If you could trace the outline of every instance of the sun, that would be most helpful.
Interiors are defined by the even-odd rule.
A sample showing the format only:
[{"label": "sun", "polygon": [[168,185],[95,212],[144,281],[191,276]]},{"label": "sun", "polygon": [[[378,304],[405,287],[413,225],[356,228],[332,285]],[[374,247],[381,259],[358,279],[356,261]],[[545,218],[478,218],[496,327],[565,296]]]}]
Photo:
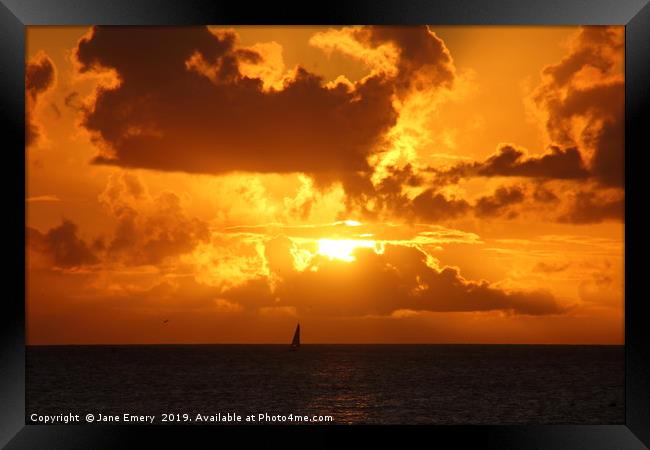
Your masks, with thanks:
[{"label": "sun", "polygon": [[318,242],[318,248],[317,253],[333,260],[335,259],[347,262],[352,262],[356,260],[353,254],[354,249],[359,248],[371,248],[376,249],[376,243],[372,240],[355,240],[321,239]]}]

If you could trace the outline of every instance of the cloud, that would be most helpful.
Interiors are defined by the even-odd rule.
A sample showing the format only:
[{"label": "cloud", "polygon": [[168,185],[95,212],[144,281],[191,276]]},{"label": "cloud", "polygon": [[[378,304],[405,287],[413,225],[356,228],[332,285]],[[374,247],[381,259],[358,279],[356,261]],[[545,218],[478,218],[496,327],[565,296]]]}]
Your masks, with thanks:
[{"label": "cloud", "polygon": [[[293,243],[289,248],[296,243],[313,243],[324,236],[352,241],[359,240],[372,240],[379,243],[389,243],[399,245],[432,245],[439,246],[445,244],[477,244],[483,242],[477,234],[438,225],[417,224],[373,223],[363,223],[352,221],[338,221],[340,222],[292,226],[279,224],[263,224],[255,226],[242,226],[228,227],[224,229],[223,235],[243,236],[247,235],[262,240],[269,236],[288,237]],[[291,250],[295,262],[298,252]],[[265,248],[272,244],[266,242]]]},{"label": "cloud", "polygon": [[413,211],[419,219],[432,222],[455,218],[465,214],[470,208],[468,203],[462,199],[448,198],[432,189],[428,189],[415,197],[412,202]]},{"label": "cloud", "polygon": [[[359,213],[370,219],[376,219],[381,216],[396,216],[405,221],[417,221],[427,223],[437,223],[457,219],[473,211],[476,216],[484,218],[500,216],[510,219],[517,217],[519,212],[513,209],[512,206],[525,203],[527,199],[525,185],[503,186],[496,189],[493,194],[481,196],[473,204],[462,198],[444,193],[439,187],[450,183],[449,179],[442,183],[439,179],[432,181],[426,180],[422,174],[414,171],[410,164],[401,169],[393,167],[386,168],[388,175],[369,191],[348,200],[350,211]],[[535,189],[532,199],[544,203],[556,201],[558,197],[549,189],[539,184]],[[485,170],[493,170],[497,167],[514,167],[511,163],[499,161],[500,157],[490,158],[484,163],[474,163],[472,170],[490,168]],[[553,167],[556,163],[539,163],[541,158],[527,166],[524,160],[521,165],[532,171]],[[459,166],[444,173],[443,178],[457,178],[462,168]],[[415,188],[417,194],[408,194],[409,188]],[[567,173],[569,169],[557,167],[558,171]],[[498,155],[507,155],[511,150],[504,150]],[[462,169],[466,174],[470,165],[467,165]],[[554,154],[560,155],[565,153],[559,152]],[[514,159],[521,157],[515,155]],[[435,187],[429,187],[432,183]]]},{"label": "cloud", "polygon": [[470,210],[470,204],[465,200],[446,195],[434,188],[430,187],[422,174],[418,173],[410,163],[402,167],[389,166],[384,168],[385,175],[376,185],[366,178],[360,179],[354,189],[346,188],[348,214],[360,214],[364,217],[373,220],[377,219],[383,216],[398,217],[407,221],[415,221],[436,222],[454,219],[461,216]]},{"label": "cloud", "polygon": [[563,179],[570,179],[587,177],[588,173],[583,166],[581,156],[576,148],[561,149],[557,147],[551,147],[550,151],[538,157],[527,157],[524,151],[506,145],[499,148],[498,152],[487,160],[477,171],[478,175],[495,176],[518,176]]},{"label": "cloud", "polygon": [[545,67],[542,73],[543,81],[533,94],[533,100],[545,120],[545,127],[551,140],[560,146],[577,146],[584,154],[589,156],[589,169],[594,177],[605,187],[623,187],[624,171],[623,165],[624,153],[624,82],[623,75],[624,27],[589,26],[583,27],[572,43],[569,53],[558,63]]},{"label": "cloud", "polygon": [[41,202],[59,202],[62,200],[56,195],[43,195],[39,196],[26,197],[26,202],[30,203]]},{"label": "cloud", "polygon": [[480,197],[477,201],[474,210],[476,215],[480,217],[493,217],[507,213],[507,216],[511,218],[516,216],[518,212],[508,209],[509,207],[523,202],[525,198],[524,189],[520,186],[510,186],[508,187],[500,187],[495,190],[493,195]]},{"label": "cloud", "polygon": [[607,220],[624,221],[624,199],[622,195],[607,196],[598,194],[592,191],[579,191],[573,195],[568,211],[559,216],[558,221],[566,223],[581,224],[588,224],[599,223]]},{"label": "cloud", "polygon": [[622,279],[616,279],[607,273],[609,267],[601,267],[596,271],[584,277],[578,286],[578,294],[581,300],[588,304],[597,305],[601,307],[614,307],[620,310],[624,302],[624,296],[622,291],[624,283]]},{"label": "cloud", "polygon": [[280,279],[272,287],[264,288],[265,284],[262,280],[256,280],[250,287],[242,286],[233,292],[237,295],[226,292],[221,296],[243,303],[264,302],[280,307],[293,307],[301,314],[345,316],[388,315],[396,311],[407,309],[415,311],[484,311],[499,310],[517,314],[538,315],[563,313],[563,309],[549,292],[541,291],[507,291],[485,281],[472,281],[464,279],[456,268],[450,267],[439,268],[434,261],[418,248],[407,246],[386,244],[383,253],[377,253],[374,249],[358,248],[354,253],[356,260],[351,263],[315,256],[310,265],[303,270],[288,270],[288,250],[292,245],[285,237],[283,246],[276,239],[268,250],[269,262],[272,268],[280,267],[276,274]]},{"label": "cloud", "polygon": [[34,113],[39,97],[53,86],[55,82],[55,68],[50,58],[44,52],[40,52],[28,62],[25,68],[26,104],[25,105],[25,120],[26,128],[25,133],[26,147],[29,147],[37,142],[42,133],[39,126],[34,119]]},{"label": "cloud", "polygon": [[[82,239],[78,235],[78,226],[69,220],[63,220],[59,226],[52,228],[45,233],[31,227],[26,227],[26,237],[28,252],[35,256],[34,265],[40,266],[46,264],[51,264],[57,267],[68,268],[90,265],[97,263],[98,259],[92,248]],[[28,258],[29,262],[32,263],[32,258]]]},{"label": "cloud", "polygon": [[[79,71],[113,79],[97,88],[95,104],[84,111],[83,126],[90,131],[99,150],[94,163],[172,171],[218,174],[236,171],[270,173],[300,172],[314,177],[314,189],[327,189],[335,182],[340,182],[345,192],[348,209],[360,208],[367,214],[407,212],[408,217],[438,219],[459,216],[467,207],[466,201],[445,197],[442,193],[424,191],[415,200],[400,192],[398,184],[420,184],[410,167],[394,169],[376,187],[371,180],[375,168],[368,158],[386,151],[403,131],[392,131],[410,98],[420,97],[430,104],[429,94],[441,88],[450,88],[456,78],[453,62],[445,44],[427,27],[348,27],[317,34],[311,42],[326,51],[336,51],[364,59],[372,69],[369,75],[354,83],[347,81],[329,83],[299,66],[282,76],[283,67],[277,45],[242,48],[234,31],[212,31],[202,27],[154,29],[96,27],[79,42],[75,53]],[[294,213],[309,216],[312,202],[307,198]],[[274,68],[270,75],[257,67],[264,67],[269,57]],[[174,43],[163,51],[159,42]],[[374,208],[366,208],[367,200],[374,202]]]},{"label": "cloud", "polygon": [[[327,87],[320,77],[299,67],[285,81],[282,89],[265,88],[263,79],[253,77],[250,64],[263,64],[262,55],[254,50],[237,48],[237,35],[231,31],[213,32],[204,27],[156,28],[94,27],[92,33],[80,40],[75,53],[81,72],[99,73],[113,70],[116,83],[112,88],[99,88],[94,106],[86,111],[83,124],[93,135],[102,153],[95,158],[96,163],[162,170],[217,174],[234,171],[267,172],[300,172],[325,175],[368,170],[367,157],[382,137],[383,133],[395,123],[397,113],[392,104],[394,87],[387,78],[377,75],[351,85],[342,83]],[[247,64],[247,77],[239,68]]]},{"label": "cloud", "polygon": [[[105,210],[116,220],[115,229],[107,235],[96,237],[90,245],[78,236],[78,225],[68,220],[64,220],[61,225],[44,233],[27,226],[27,245],[32,265],[49,269],[56,267],[70,268],[98,264],[105,269],[123,266],[156,265],[162,268],[169,258],[178,257],[193,252],[199,245],[208,243],[211,237],[207,223],[187,215],[178,196],[170,192],[164,192],[154,197],[149,194],[147,189],[135,175],[119,172],[112,174],[104,190],[98,198]],[[45,199],[38,197],[34,201],[52,201],[48,195]]]},{"label": "cloud", "polygon": [[498,147],[497,152],[482,162],[462,163],[451,168],[437,173],[442,178],[452,179],[456,180],[463,177],[475,177],[479,176],[488,177],[502,176],[507,177],[525,177],[547,179],[583,179],[591,175],[584,165],[580,152],[574,147],[563,149],[552,145],[547,152],[541,155],[529,156],[525,150],[517,148],[510,144],[503,144]]},{"label": "cloud", "polygon": [[79,111],[83,110],[83,104],[80,98],[80,94],[76,91],[72,91],[65,96],[64,101],[65,106],[74,110]]},{"label": "cloud", "polygon": [[210,236],[207,224],[199,219],[188,216],[184,210],[179,197],[173,192],[163,192],[153,198],[135,175],[119,172],[112,174],[105,188],[98,198],[103,207],[117,220],[115,231],[105,242],[105,250],[109,258],[121,260],[129,264],[153,264],[160,263],[166,258],[191,252],[199,243],[208,241]]},{"label": "cloud", "polygon": [[451,86],[455,78],[455,71],[452,58],[443,41],[426,26],[365,26],[363,27],[347,27],[325,31],[317,34],[310,39],[311,44],[328,52],[337,51],[345,55],[365,62],[372,71],[394,78],[398,92],[405,94],[413,90],[425,90],[435,86]]}]

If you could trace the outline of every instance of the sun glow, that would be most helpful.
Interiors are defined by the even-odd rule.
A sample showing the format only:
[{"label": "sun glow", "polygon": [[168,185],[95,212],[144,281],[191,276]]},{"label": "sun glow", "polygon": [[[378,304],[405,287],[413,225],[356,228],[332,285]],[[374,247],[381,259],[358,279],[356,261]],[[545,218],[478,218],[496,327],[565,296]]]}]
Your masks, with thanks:
[{"label": "sun glow", "polygon": [[348,262],[356,261],[354,256],[353,251],[357,248],[371,248],[376,250],[376,242],[372,240],[349,240],[327,239],[320,239],[318,242],[318,249],[317,253],[321,255],[326,256],[332,260],[336,259]]}]

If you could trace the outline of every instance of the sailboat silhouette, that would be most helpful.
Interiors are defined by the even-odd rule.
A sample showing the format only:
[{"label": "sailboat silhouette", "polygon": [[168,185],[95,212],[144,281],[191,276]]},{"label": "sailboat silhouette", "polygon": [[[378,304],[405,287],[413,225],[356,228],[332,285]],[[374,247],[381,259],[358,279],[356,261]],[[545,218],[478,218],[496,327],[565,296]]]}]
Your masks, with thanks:
[{"label": "sailboat silhouette", "polygon": [[298,323],[294,333],[293,339],[291,343],[291,348],[292,350],[296,350],[300,345],[300,324]]}]

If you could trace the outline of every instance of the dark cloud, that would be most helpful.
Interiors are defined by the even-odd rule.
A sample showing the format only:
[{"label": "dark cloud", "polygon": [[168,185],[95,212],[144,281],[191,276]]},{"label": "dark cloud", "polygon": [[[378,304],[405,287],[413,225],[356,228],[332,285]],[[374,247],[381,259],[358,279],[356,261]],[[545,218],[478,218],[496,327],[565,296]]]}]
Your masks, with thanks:
[{"label": "dark cloud", "polygon": [[569,211],[561,215],[558,220],[560,222],[578,224],[586,224],[599,223],[607,220],[620,221],[624,221],[624,198],[619,195],[612,198],[601,195],[591,191],[580,191],[573,195],[572,201],[570,202]]},{"label": "dark cloud", "polygon": [[622,187],[624,176],[623,160],[624,156],[624,82],[611,82],[606,84],[594,86],[582,89],[571,89],[563,101],[549,101],[547,105],[551,118],[547,125],[550,133],[555,139],[569,141],[566,135],[570,129],[573,118],[585,118],[587,123],[581,135],[582,142],[592,153],[590,169],[594,177],[603,185],[609,187]]},{"label": "dark cloud", "polygon": [[509,144],[501,144],[495,153],[482,162],[464,162],[445,170],[431,170],[435,175],[437,184],[457,183],[461,178],[480,177],[493,177],[497,176],[508,177],[525,177],[543,179],[583,179],[590,176],[590,172],[586,169],[580,153],[575,147],[563,149],[556,146],[551,146],[546,153],[539,155],[528,155],[526,151]]},{"label": "dark cloud", "polygon": [[[386,176],[374,186],[367,177],[359,177],[354,189],[346,189],[348,210],[360,213],[367,219],[377,219],[383,214],[391,216],[397,216],[406,221],[416,221],[435,222],[453,219],[461,216],[470,210],[470,205],[465,200],[447,196],[433,188],[427,187],[428,183],[426,179],[415,171],[411,165],[407,164],[403,167],[388,167]],[[408,188],[421,188],[425,188],[419,194],[412,198],[407,192]]]},{"label": "dark cloud", "polygon": [[603,74],[608,72],[615,66],[616,58],[621,56],[624,50],[623,27],[591,26],[584,26],[573,43],[573,47],[569,54],[563,58],[561,62],[544,68],[543,73],[549,76],[553,83],[558,86],[563,86],[569,83],[576,74],[586,67],[593,67]]},{"label": "dark cloud", "polygon": [[275,172],[303,172],[322,175],[359,172],[369,170],[366,158],[388,128],[394,124],[397,116],[392,104],[394,86],[387,80],[379,76],[366,79],[350,88],[343,84],[327,88],[321,78],[299,67],[281,90],[264,90],[262,80],[244,76],[239,69],[239,63],[261,60],[264,55],[236,48],[236,34],[229,32],[214,34],[204,27],[169,28],[165,27],[95,27],[90,35],[80,41],[76,53],[82,72],[114,69],[121,83],[115,89],[99,89],[96,104],[85,115],[84,124],[105,150],[94,161],[99,163],[164,170],[203,173],[222,173],[230,171]]},{"label": "dark cloud", "polygon": [[[570,145],[581,144],[581,151],[591,154],[589,170],[602,185],[609,187],[622,187],[624,176],[624,81],[622,75],[617,76],[615,71],[617,67],[622,65],[624,49],[624,32],[622,27],[599,27],[591,26],[583,28],[574,42],[571,52],[560,62],[546,67],[543,71],[544,81],[536,90],[533,97],[539,108],[547,114],[546,128],[551,138],[560,145]],[[584,123],[578,136],[575,135],[575,119],[581,119]],[[586,70],[594,71],[598,76],[583,76]]]},{"label": "dark cloud", "polygon": [[587,147],[594,150],[591,162],[591,169],[595,177],[603,186],[623,188],[624,182],[624,82],[614,82],[582,90],[576,90],[564,103],[563,113],[577,116],[588,117],[589,123],[587,127],[583,132],[583,138]]},{"label": "dark cloud", "polygon": [[570,179],[585,178],[589,172],[584,168],[581,156],[576,148],[561,149],[557,147],[551,147],[549,152],[539,156],[527,156],[525,152],[510,145],[504,145],[499,148],[496,154],[490,157],[483,163],[475,166],[476,174],[484,176],[508,176],[531,177],[559,179]]},{"label": "dark cloud", "polygon": [[28,62],[25,68],[25,82],[26,94],[25,117],[26,130],[25,131],[26,147],[28,147],[36,142],[40,135],[40,130],[33,117],[33,111],[40,95],[49,89],[55,83],[55,71],[53,63],[47,55],[40,52],[37,56]]},{"label": "dark cloud", "polygon": [[397,64],[397,84],[401,91],[413,89],[420,90],[428,89],[432,86],[451,86],[455,77],[455,73],[451,57],[443,41],[439,38],[426,26],[371,26],[362,28],[356,32],[357,39],[371,47],[375,47],[385,43],[393,43],[399,51],[399,58]]},{"label": "dark cloud", "polygon": [[512,218],[516,216],[518,212],[509,209],[509,207],[523,202],[525,198],[524,189],[520,186],[512,186],[508,187],[498,187],[492,195],[479,198],[476,203],[474,210],[476,215],[480,217],[492,217],[506,214],[508,218]]},{"label": "dark cloud", "polygon": [[353,316],[373,314],[386,315],[403,308],[420,311],[481,311],[500,310],[520,314],[538,315],[557,314],[564,311],[549,292],[506,291],[483,281],[478,282],[465,280],[456,269],[451,267],[433,268],[427,262],[427,255],[416,248],[387,244],[382,255],[370,249],[357,249],[355,253],[356,261],[349,263],[317,257],[305,271],[288,270],[288,253],[292,243],[275,240],[267,249],[270,267],[282,269],[275,273],[281,277],[272,290],[258,280],[249,286],[242,286],[223,295],[228,298],[248,305],[273,302],[277,306],[295,307],[298,311],[308,314]]},{"label": "dark cloud", "polygon": [[403,187],[417,187],[422,185],[425,181],[423,177],[415,172],[411,164],[408,164],[401,168],[392,166],[387,168],[388,175],[381,180],[375,189],[378,193],[385,194],[401,194]]},{"label": "dark cloud", "polygon": [[97,263],[98,259],[87,243],[78,236],[78,226],[69,220],[64,220],[59,226],[52,228],[45,233],[30,227],[26,228],[26,237],[28,250],[35,252],[43,256],[55,266],[67,268],[88,265]]},{"label": "dark cloud", "polygon": [[466,213],[470,208],[469,204],[463,199],[448,198],[442,194],[431,189],[428,189],[415,197],[412,202],[413,211],[416,216],[421,219],[427,221],[435,222],[447,219],[452,219],[460,216]]},{"label": "dark cloud", "polygon": [[[397,213],[407,218],[412,217],[414,212],[411,200],[403,190],[408,187],[418,187],[423,183],[423,179],[417,175],[411,165],[409,164],[401,168],[397,167],[388,167],[386,176],[375,186],[368,180],[365,190],[365,196],[358,200],[367,205],[369,200],[374,201],[374,211],[387,211]],[[353,197],[355,191],[346,191],[349,197]]]}]

